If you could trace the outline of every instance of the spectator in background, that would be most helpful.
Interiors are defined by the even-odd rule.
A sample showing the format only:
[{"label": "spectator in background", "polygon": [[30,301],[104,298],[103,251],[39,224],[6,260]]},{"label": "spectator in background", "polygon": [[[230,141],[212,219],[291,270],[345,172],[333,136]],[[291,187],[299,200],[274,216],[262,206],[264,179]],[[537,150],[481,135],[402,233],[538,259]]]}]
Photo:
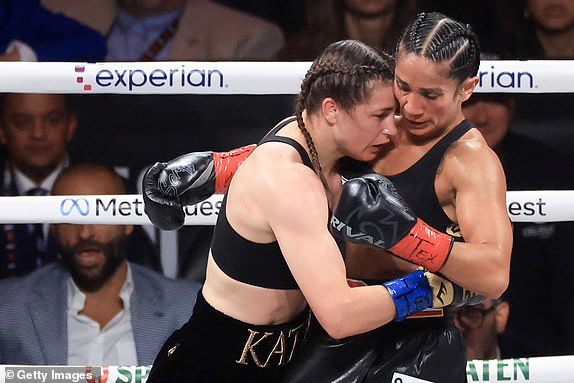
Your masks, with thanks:
[{"label": "spectator in background", "polygon": [[526,40],[522,46],[526,57],[532,59],[574,59],[574,2],[571,0],[526,0],[526,5],[524,13],[527,24],[527,29]]},{"label": "spectator in background", "polygon": [[438,11],[461,21],[472,25],[478,35],[482,51],[496,52],[502,59],[574,59],[574,2],[570,0],[484,0],[480,1],[470,0],[417,0],[419,9],[423,11],[427,10]]},{"label": "spectator in background", "polygon": [[98,61],[104,59],[106,52],[105,38],[102,34],[65,16],[50,12],[40,4],[40,0],[5,0],[0,3],[0,61]]},{"label": "spectator in background", "polygon": [[[48,195],[57,176],[70,162],[68,147],[73,138],[78,125],[76,114],[71,110],[66,94],[19,94],[3,94],[0,98],[0,140],[5,150],[5,157],[0,159],[0,182],[3,196],[34,195]],[[36,268],[57,260],[57,247],[53,237],[49,232],[47,224],[0,224],[0,278],[25,275]],[[129,237],[130,244],[134,249],[135,261],[156,268],[160,267],[158,257],[149,239],[139,225]]]},{"label": "spectator in background", "polygon": [[265,60],[274,56],[284,43],[284,35],[279,27],[267,21],[254,16],[222,5],[210,0],[158,0],[154,1],[136,0],[93,0],[87,1],[65,0],[42,0],[46,6],[55,11],[59,11],[88,25],[106,35],[108,48],[107,61],[193,60]]},{"label": "spectator in background", "polygon": [[[70,110],[66,96],[59,94],[7,94],[2,96],[1,107],[0,141],[5,147],[6,157],[1,160],[2,170],[0,177],[3,196],[32,195],[45,195],[49,194],[55,179],[62,169],[70,163],[67,148],[74,135],[77,125],[76,115]],[[57,260],[57,248],[54,239],[49,233],[47,224],[22,224],[16,225],[7,224],[1,225],[0,248],[0,278],[25,275],[36,268]]]},{"label": "spectator in background", "polygon": [[353,39],[361,41],[375,48],[379,48],[389,53],[393,53],[401,32],[416,13],[415,3],[411,0],[384,0],[367,2],[358,0],[318,0],[314,1],[307,1],[307,26],[286,42],[285,47],[277,54],[277,59],[288,61],[300,61],[313,60],[327,45],[338,40],[347,39]]},{"label": "spectator in background", "polygon": [[[52,227],[60,250],[61,260],[37,270],[25,277],[0,281],[0,364],[99,365],[150,365],[167,337],[185,323],[191,315],[199,285],[189,280],[171,280],[153,271],[127,261],[127,237],[133,227],[129,225],[56,224]],[[124,180],[111,169],[95,164],[71,165],[61,172],[53,186],[53,195],[125,194]]]},{"label": "spectator in background", "polygon": [[497,359],[501,359],[501,353],[498,340],[500,334],[504,333],[509,314],[510,308],[509,303],[500,298],[496,299],[487,298],[482,302],[475,305],[467,305],[451,309],[455,325],[462,333],[465,342],[466,352],[466,356],[468,360],[476,359],[480,360]]},{"label": "spectator in background", "polygon": [[[512,10],[501,6],[507,0],[483,0],[479,1],[473,0],[417,0],[418,6],[421,11],[437,11],[445,14],[464,23],[470,24],[478,37],[482,51],[497,52],[495,48],[501,38],[500,23],[496,22],[498,13],[504,10],[509,13],[517,13],[516,9]],[[516,0],[508,0],[514,2]]]},{"label": "spectator in background", "polygon": [[305,0],[292,0],[288,1],[278,0],[216,0],[217,2],[258,16],[271,21],[281,26],[287,39],[305,25]]},{"label": "spectator in background", "polygon": [[[574,290],[574,280],[570,274],[574,266],[574,222],[513,222],[514,243],[511,261],[509,288],[504,295],[512,308],[506,331],[501,337],[501,348],[503,357],[549,356],[574,353],[574,333],[571,326],[574,321],[574,307],[565,304]],[[480,130],[489,146],[493,148],[498,155],[505,171],[508,191],[527,190],[574,190],[574,179],[571,175],[574,167],[574,160],[533,139],[514,133],[511,128],[515,106],[514,96],[510,94],[474,93],[470,99],[463,104],[463,114]]]}]

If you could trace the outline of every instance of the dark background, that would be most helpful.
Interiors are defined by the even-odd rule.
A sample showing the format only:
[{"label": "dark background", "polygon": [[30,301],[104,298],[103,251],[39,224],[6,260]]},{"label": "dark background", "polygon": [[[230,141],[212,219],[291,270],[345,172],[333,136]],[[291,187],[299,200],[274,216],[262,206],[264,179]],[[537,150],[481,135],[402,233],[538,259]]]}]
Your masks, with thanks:
[{"label": "dark background", "polygon": [[[293,112],[294,95],[80,95],[69,95],[79,118],[79,127],[71,146],[72,157],[81,160],[95,160],[116,166],[127,166],[133,173],[156,161],[167,161],[187,152],[210,150],[221,151],[256,142],[279,121]],[[574,93],[560,94],[517,94],[516,118],[511,128],[516,132],[529,136],[570,156],[574,155]]]}]

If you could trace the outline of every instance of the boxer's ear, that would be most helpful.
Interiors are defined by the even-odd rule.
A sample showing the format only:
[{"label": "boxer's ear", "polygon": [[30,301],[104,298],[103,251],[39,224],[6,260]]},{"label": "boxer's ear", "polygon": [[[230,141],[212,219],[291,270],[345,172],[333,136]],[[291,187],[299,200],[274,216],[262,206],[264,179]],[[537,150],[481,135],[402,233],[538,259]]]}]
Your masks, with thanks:
[{"label": "boxer's ear", "polygon": [[335,124],[337,119],[337,114],[339,110],[339,106],[335,100],[329,97],[328,97],[324,99],[323,100],[321,106],[323,115],[327,122],[331,124]]},{"label": "boxer's ear", "polygon": [[478,75],[473,77],[470,77],[463,81],[461,88],[460,86],[459,97],[461,102],[464,102],[468,100],[472,94],[477,85],[479,81]]}]

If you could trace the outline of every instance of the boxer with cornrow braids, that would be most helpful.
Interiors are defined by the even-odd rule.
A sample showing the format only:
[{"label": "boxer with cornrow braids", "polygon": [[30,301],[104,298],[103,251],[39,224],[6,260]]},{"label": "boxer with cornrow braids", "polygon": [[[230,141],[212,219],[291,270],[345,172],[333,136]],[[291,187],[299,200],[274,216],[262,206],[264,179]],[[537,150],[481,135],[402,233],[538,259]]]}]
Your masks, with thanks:
[{"label": "boxer with cornrow braids", "polygon": [[[397,276],[423,270],[432,289],[434,310],[406,317],[397,312],[397,321],[367,333],[342,339],[333,336],[320,325],[321,320],[313,321],[305,348],[293,362],[283,382],[333,381],[342,382],[389,382],[412,376],[434,382],[464,382],[466,362],[460,334],[453,325],[449,307],[480,302],[485,296],[496,297],[507,287],[512,243],[511,227],[505,208],[505,183],[501,165],[482,139],[462,115],[460,104],[470,97],[477,83],[480,50],[478,42],[471,28],[437,13],[421,13],[405,31],[397,47],[397,68],[394,83],[402,117],[398,121],[400,133],[384,146],[375,161],[361,163],[347,157],[338,159],[337,168],[347,181],[340,192],[334,193],[314,142],[315,134],[307,129],[308,112],[317,108],[314,95],[333,95],[343,107],[352,108],[365,90],[360,77],[378,71],[376,66],[357,64],[345,66],[337,60],[317,59],[303,81],[294,117],[282,123],[296,121],[311,158],[307,164],[318,175],[330,201],[334,198],[335,208],[331,224],[332,233],[347,242],[346,259],[349,285],[363,287],[369,284],[385,284]],[[326,89],[324,84],[342,83],[349,88]],[[354,84],[346,75],[356,76]]]},{"label": "boxer with cornrow braids", "polygon": [[[401,320],[433,305],[433,295],[427,275],[420,269],[374,286],[351,287],[347,280],[344,262],[338,243],[329,230],[330,212],[336,207],[343,185],[339,162],[346,156],[365,163],[374,160],[396,132],[394,116],[396,104],[392,89],[393,69],[389,58],[360,42],[346,40],[330,44],[313,63],[302,84],[295,114],[278,123],[242,161],[241,166],[234,166],[215,227],[207,266],[205,283],[199,294],[190,320],[167,340],[155,361],[147,379],[148,383],[193,382],[281,382],[312,336],[310,326],[319,327],[334,340],[366,333],[395,320]],[[164,223],[179,222],[179,207],[174,209],[164,184],[167,168],[175,180],[181,173],[192,183],[176,180],[185,200],[200,199],[213,192],[213,177],[191,176],[197,160],[209,170],[213,155],[209,153],[200,157],[191,155],[173,163],[161,164],[144,178],[144,193],[156,199],[144,198],[149,218]],[[202,187],[201,180],[207,180],[207,187]],[[197,197],[192,189],[200,190]]]},{"label": "boxer with cornrow braids", "polygon": [[[413,379],[431,382],[466,383],[466,360],[462,336],[454,325],[450,309],[468,298],[467,303],[479,303],[483,297],[498,298],[508,286],[512,237],[512,230],[506,207],[506,180],[501,164],[480,133],[463,115],[461,104],[470,98],[478,81],[480,46],[471,27],[438,13],[421,13],[405,30],[396,48],[394,89],[400,110],[400,117],[397,121],[397,133],[378,158],[366,168],[370,174],[358,176],[346,175],[350,179],[343,188],[338,207],[333,211],[337,224],[334,232],[347,241],[345,256],[349,277],[362,280],[368,284],[377,284],[420,268],[427,271],[436,300],[446,304],[439,310],[428,310],[402,321],[383,326],[365,336],[351,337],[329,354],[319,351],[312,355],[302,354],[301,360],[314,361],[313,370],[330,370],[335,373],[327,378],[339,382],[392,382]],[[384,218],[386,205],[377,203],[390,188],[398,195],[394,201],[408,207],[403,210],[411,224],[399,229],[398,240],[377,243],[365,239],[383,228],[382,223],[367,228],[364,222],[368,214]],[[312,374],[301,374],[288,382],[316,381]],[[316,336],[313,342],[325,348],[329,343]],[[365,201],[371,206],[383,206],[379,212],[373,207],[364,210]],[[351,215],[360,208],[361,220]],[[311,370],[302,365],[297,365],[297,371]],[[345,362],[350,356],[361,363]],[[305,350],[314,349],[311,343]]]}]

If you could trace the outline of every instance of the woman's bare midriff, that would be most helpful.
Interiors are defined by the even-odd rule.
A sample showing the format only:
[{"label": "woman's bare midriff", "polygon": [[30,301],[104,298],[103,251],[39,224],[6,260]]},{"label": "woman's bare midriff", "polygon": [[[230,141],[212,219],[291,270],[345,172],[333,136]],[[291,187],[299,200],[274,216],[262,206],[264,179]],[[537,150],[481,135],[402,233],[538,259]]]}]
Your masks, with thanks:
[{"label": "woman's bare midriff", "polygon": [[290,321],[303,311],[306,306],[306,301],[300,290],[283,290],[271,289],[250,285],[233,279],[226,275],[217,265],[210,254],[208,260],[205,285],[203,287],[203,294],[206,300],[212,307],[225,314],[240,321],[256,325],[269,325],[285,323]]}]

